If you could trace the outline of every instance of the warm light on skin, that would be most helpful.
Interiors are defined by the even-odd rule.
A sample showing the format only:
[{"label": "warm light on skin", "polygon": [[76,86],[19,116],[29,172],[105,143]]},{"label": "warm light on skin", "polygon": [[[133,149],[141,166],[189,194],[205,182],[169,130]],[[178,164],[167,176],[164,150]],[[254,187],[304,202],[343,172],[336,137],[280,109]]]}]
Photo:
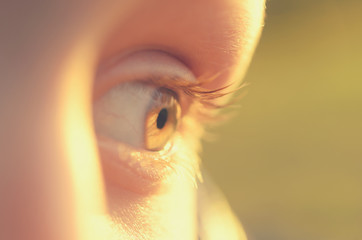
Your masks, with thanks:
[{"label": "warm light on skin", "polygon": [[[247,238],[244,232],[242,227],[237,218],[233,215],[231,210],[229,206],[222,195],[219,189],[218,189],[208,181],[205,185],[198,193],[199,199],[204,199],[199,202],[199,210],[202,214],[201,220],[203,223],[203,229],[200,230],[203,234],[207,240],[217,240],[221,239],[236,240],[246,240]],[[205,176],[206,180],[209,176]]]},{"label": "warm light on skin", "polygon": [[[64,68],[63,83],[63,88],[60,89],[61,102],[63,106],[60,114],[63,127],[62,131],[65,145],[64,149],[67,154],[67,162],[70,168],[75,191],[74,193],[75,217],[77,225],[78,235],[78,239],[91,240],[95,240],[103,237],[96,226],[92,225],[96,223],[100,224],[99,220],[106,212],[105,206],[104,189],[97,152],[95,138],[92,132],[93,125],[89,118],[91,109],[89,103],[91,89],[89,83],[89,79],[93,79],[91,67],[95,64],[90,60],[94,59],[95,51],[91,48],[89,44],[82,42],[82,45],[77,48],[69,58],[67,64]],[[84,89],[88,86],[89,89]]]},{"label": "warm light on skin", "polygon": [[[152,239],[195,239],[197,232],[197,191],[195,185],[198,169],[200,145],[199,139],[203,132],[191,110],[183,120],[182,128],[175,136],[176,152],[171,158],[182,163],[175,167],[175,172],[159,183],[156,188],[148,191],[137,191],[130,186],[128,175],[120,176],[117,169],[108,170],[102,157],[105,150],[98,144],[93,130],[92,113],[92,89],[97,65],[112,56],[137,49],[161,49],[185,63],[197,77],[205,75],[219,76],[208,87],[213,87],[232,82],[237,83],[249,62],[261,29],[264,1],[246,0],[230,0],[178,1],[154,0],[132,1],[133,8],[128,8],[131,1],[90,1],[86,3],[75,1],[49,1],[49,12],[44,13],[37,8],[28,6],[29,14],[12,21],[14,15],[8,16],[11,27],[20,31],[1,32],[0,36],[10,36],[9,41],[3,44],[7,61],[1,70],[0,105],[4,119],[1,124],[0,149],[0,196],[7,196],[0,199],[0,239],[72,240],[129,239],[147,240]],[[32,24],[26,29],[19,23],[27,20]],[[70,13],[55,10],[69,8]]]}]

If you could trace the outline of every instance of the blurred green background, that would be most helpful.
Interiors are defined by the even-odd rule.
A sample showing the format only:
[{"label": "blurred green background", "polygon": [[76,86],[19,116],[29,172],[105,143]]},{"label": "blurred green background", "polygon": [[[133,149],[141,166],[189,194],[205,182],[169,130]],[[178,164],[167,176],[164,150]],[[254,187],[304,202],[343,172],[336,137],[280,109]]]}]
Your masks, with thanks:
[{"label": "blurred green background", "polygon": [[218,136],[218,141],[205,143],[203,158],[204,164],[230,201],[232,207],[242,221],[250,240],[362,240],[362,64],[362,0],[272,0],[267,2],[267,14],[265,28],[259,45],[245,81],[252,84],[247,88],[248,94],[242,99],[239,114],[227,124],[213,130]]}]

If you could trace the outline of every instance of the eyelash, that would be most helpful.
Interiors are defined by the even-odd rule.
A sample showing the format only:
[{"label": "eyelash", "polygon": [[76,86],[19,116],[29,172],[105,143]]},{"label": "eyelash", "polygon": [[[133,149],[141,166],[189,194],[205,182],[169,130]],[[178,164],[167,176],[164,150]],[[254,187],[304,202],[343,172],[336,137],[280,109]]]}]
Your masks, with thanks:
[{"label": "eyelash", "polygon": [[189,97],[192,101],[192,105],[200,105],[203,107],[196,107],[194,113],[196,118],[204,123],[212,123],[219,122],[225,120],[225,116],[217,116],[216,113],[221,110],[227,108],[231,106],[238,100],[242,97],[241,95],[233,100],[225,104],[218,104],[217,101],[221,98],[236,92],[242,89],[247,86],[247,84],[243,84],[236,89],[228,90],[232,87],[232,83],[222,87],[215,89],[211,90],[202,86],[205,84],[211,82],[215,79],[215,77],[207,78],[199,78],[195,83],[187,81],[181,78],[175,77],[167,77],[151,76],[143,80],[143,81],[172,90],[172,91],[180,93],[180,92]]}]

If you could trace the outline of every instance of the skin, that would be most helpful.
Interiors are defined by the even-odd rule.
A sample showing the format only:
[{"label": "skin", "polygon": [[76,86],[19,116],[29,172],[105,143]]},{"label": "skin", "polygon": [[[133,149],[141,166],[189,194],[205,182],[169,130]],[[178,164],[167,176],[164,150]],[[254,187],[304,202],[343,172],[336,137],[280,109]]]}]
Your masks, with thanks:
[{"label": "skin", "polygon": [[[158,49],[176,56],[198,77],[207,76],[218,76],[205,87],[213,89],[232,83],[237,84],[248,65],[262,27],[264,6],[264,0],[230,0],[172,1],[160,0],[112,1],[51,0],[43,4],[23,0],[2,2],[0,9],[1,22],[6,26],[0,28],[0,133],[0,239],[29,239],[46,240],[67,239],[71,240],[112,239],[195,239],[197,230],[196,191],[192,179],[171,174],[166,181],[157,182],[157,187],[146,191],[137,191],[142,182],[137,181],[130,187],[125,187],[133,178],[123,174],[121,180],[114,178],[115,172],[104,166],[105,150],[99,145],[93,129],[92,114],[92,95],[96,69],[113,57],[127,52],[145,49]],[[187,136],[195,142],[199,136]]]}]

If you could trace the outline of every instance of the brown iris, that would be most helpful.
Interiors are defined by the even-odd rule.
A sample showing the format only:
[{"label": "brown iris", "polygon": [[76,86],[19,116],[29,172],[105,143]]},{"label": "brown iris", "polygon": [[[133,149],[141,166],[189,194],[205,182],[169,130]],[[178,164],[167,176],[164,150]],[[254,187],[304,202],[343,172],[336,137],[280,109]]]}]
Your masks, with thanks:
[{"label": "brown iris", "polygon": [[157,151],[163,149],[167,142],[169,141],[176,129],[178,121],[180,117],[180,107],[178,102],[174,94],[168,90],[163,89],[159,89],[153,98],[153,103],[150,108],[146,116],[145,125],[145,145],[146,149],[153,151]]}]

